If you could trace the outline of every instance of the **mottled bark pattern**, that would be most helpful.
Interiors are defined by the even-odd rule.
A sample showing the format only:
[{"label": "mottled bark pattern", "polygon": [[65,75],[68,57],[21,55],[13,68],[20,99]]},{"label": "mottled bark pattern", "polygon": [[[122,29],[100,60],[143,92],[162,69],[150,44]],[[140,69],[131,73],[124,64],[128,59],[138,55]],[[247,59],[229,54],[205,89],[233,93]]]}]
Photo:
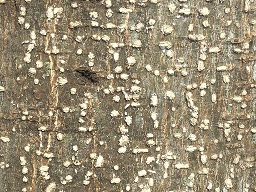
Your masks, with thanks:
[{"label": "mottled bark pattern", "polygon": [[256,137],[255,112],[256,106],[256,67],[255,44],[256,26],[256,0],[85,0],[0,0],[0,32],[1,36],[0,57],[0,191],[23,191],[70,192],[80,191],[103,192],[130,191],[134,192],[201,191],[256,191],[255,151]]}]

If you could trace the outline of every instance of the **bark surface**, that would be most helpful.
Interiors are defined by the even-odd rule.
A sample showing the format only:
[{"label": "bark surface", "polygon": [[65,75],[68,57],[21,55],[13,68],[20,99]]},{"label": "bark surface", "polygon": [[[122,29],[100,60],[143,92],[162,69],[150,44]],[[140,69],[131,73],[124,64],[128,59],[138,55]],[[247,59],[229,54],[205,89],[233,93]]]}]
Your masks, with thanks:
[{"label": "bark surface", "polygon": [[248,0],[112,0],[0,0],[0,126],[0,191],[20,191],[73,192],[80,191],[103,192],[130,191],[134,192],[201,191],[256,191],[256,155],[255,151],[256,137],[255,113],[256,81],[256,37],[256,1]]}]

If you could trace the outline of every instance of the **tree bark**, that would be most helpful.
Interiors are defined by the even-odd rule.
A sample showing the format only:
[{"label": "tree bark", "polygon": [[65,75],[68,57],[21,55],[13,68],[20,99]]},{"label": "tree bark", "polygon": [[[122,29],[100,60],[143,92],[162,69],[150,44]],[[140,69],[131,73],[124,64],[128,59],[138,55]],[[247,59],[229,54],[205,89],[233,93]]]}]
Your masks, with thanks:
[{"label": "tree bark", "polygon": [[94,0],[60,1],[46,0],[42,1],[30,0],[0,0],[1,42],[0,61],[0,119],[1,123],[0,144],[0,191],[90,191],[94,192],[127,191],[159,192],[172,191],[256,191],[255,147],[256,141],[255,108],[256,85],[255,42],[256,26],[255,13],[256,1],[248,0],[213,1],[181,0]]}]

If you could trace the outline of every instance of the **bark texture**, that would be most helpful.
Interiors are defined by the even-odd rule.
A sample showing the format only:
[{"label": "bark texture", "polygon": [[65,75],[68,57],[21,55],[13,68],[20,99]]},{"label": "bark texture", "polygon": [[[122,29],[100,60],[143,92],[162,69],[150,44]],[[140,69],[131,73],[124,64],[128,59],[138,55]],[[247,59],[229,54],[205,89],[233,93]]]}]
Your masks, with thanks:
[{"label": "bark texture", "polygon": [[201,191],[256,191],[255,149],[256,139],[255,110],[256,84],[255,44],[256,26],[256,0],[71,0],[0,0],[0,37],[1,41],[0,62],[0,191],[34,191],[59,192],[80,191],[103,192],[130,191],[134,192]]}]

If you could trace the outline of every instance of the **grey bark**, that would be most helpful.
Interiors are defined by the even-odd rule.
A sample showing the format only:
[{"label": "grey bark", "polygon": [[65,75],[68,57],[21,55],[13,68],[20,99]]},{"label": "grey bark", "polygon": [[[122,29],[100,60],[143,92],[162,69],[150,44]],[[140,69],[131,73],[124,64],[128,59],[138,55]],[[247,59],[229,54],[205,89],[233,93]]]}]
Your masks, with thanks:
[{"label": "grey bark", "polygon": [[211,1],[161,0],[112,1],[82,0],[72,1],[0,0],[0,32],[1,36],[0,89],[0,137],[0,191],[107,191],[153,191],[256,191],[255,149],[256,137],[255,114],[255,81],[256,77],[255,50],[255,12],[256,2],[252,0]]}]

